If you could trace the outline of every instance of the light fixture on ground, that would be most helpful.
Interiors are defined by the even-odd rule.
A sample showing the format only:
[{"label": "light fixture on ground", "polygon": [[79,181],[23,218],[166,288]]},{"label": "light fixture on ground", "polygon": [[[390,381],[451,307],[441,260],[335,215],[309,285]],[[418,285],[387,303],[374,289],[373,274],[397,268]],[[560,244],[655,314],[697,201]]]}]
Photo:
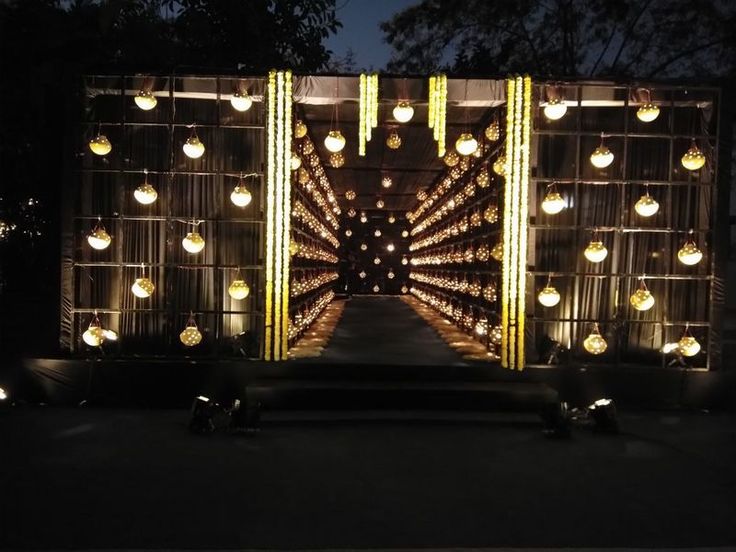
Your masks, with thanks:
[{"label": "light fixture on ground", "polygon": [[249,94],[244,90],[238,90],[233,93],[230,99],[231,106],[236,110],[240,112],[246,112],[252,107],[253,101]]},{"label": "light fixture on ground", "polygon": [[396,130],[392,130],[386,140],[386,144],[390,149],[395,150],[400,149],[402,142],[401,138]]},{"label": "light fixture on ground", "polygon": [[231,202],[235,205],[239,207],[246,207],[251,203],[252,199],[252,194],[247,188],[245,184],[244,178],[245,177],[241,176],[238,183],[234,188],[230,195]]},{"label": "light fixture on ground", "polygon": [[602,132],[600,145],[590,154],[590,161],[595,167],[600,169],[608,167],[614,161],[614,155],[604,143],[604,136]]},{"label": "light fixture on ground", "polygon": [[635,204],[634,208],[637,214],[643,217],[650,217],[656,214],[659,209],[659,203],[655,199],[651,197],[647,185],[645,192]]},{"label": "light fixture on ground", "polygon": [[191,313],[184,329],[179,336],[181,343],[187,347],[192,347],[197,345],[201,342],[203,337],[197,326],[193,313]]},{"label": "light fixture on ground", "polygon": [[144,182],[137,187],[134,192],[134,198],[140,203],[144,205],[149,205],[155,202],[158,196],[158,194],[154,187],[147,180],[148,171],[144,169]]},{"label": "light fixture on ground", "polygon": [[472,155],[478,148],[478,143],[473,136],[469,133],[462,133],[456,141],[455,146],[457,151],[460,155],[467,156]]},{"label": "light fixture on ground", "polygon": [[604,353],[607,348],[607,342],[600,333],[599,328],[597,323],[595,323],[593,329],[584,341],[583,346],[588,352],[594,355],[598,355]]},{"label": "light fixture on ground", "polygon": [[134,100],[135,104],[143,111],[149,111],[155,108],[157,104],[157,99],[151,90],[141,90],[135,95]]},{"label": "light fixture on ground", "polygon": [[182,246],[188,253],[192,254],[196,254],[200,252],[204,249],[205,245],[205,240],[196,229],[187,233],[187,234],[182,240]]},{"label": "light fixture on ground", "polygon": [[607,256],[608,252],[602,241],[598,238],[596,233],[594,232],[591,240],[585,250],[584,255],[588,261],[595,263],[601,263]]},{"label": "light fixture on ground", "polygon": [[544,114],[547,119],[552,120],[559,120],[566,114],[567,110],[567,106],[563,99],[559,98],[551,98],[547,103],[544,108]]},{"label": "light fixture on ground", "polygon": [[690,149],[681,157],[681,164],[687,169],[691,171],[697,171],[705,165],[706,159],[705,154],[700,149],[693,138]]},{"label": "light fixture on ground", "polygon": [[96,250],[103,250],[110,246],[111,241],[111,237],[106,230],[100,219],[98,217],[98,221],[91,233],[87,237],[87,241],[92,248]]},{"label": "light fixture on ground", "polygon": [[635,310],[642,311],[646,311],[652,308],[655,303],[655,299],[647,287],[642,276],[640,280],[639,288],[630,296],[630,303]]},{"label": "light fixture on ground", "polygon": [[660,108],[653,104],[651,100],[651,93],[648,89],[642,91],[646,97],[646,101],[638,108],[636,115],[639,120],[646,123],[656,120],[660,112]]},{"label": "light fixture on ground", "polygon": [[90,140],[88,145],[90,150],[95,154],[100,156],[104,156],[110,153],[112,149],[112,145],[108,139],[105,135],[101,133],[101,127],[102,126],[98,127],[98,132],[96,136]]},{"label": "light fixture on ground", "polygon": [[340,152],[345,147],[346,141],[342,134],[339,130],[330,130],[327,136],[324,140],[324,144],[328,151],[335,153]]},{"label": "light fixture on ground", "polygon": [[393,116],[395,120],[401,123],[405,123],[411,120],[413,116],[414,112],[414,108],[406,101],[399,101],[393,110]]},{"label": "light fixture on ground", "polygon": [[684,264],[690,266],[696,265],[702,260],[703,254],[692,237],[694,233],[691,229],[688,239],[679,250],[677,254],[679,261]]},{"label": "light fixture on ground", "polygon": [[689,330],[689,323],[685,328],[683,334],[678,342],[678,348],[681,354],[686,357],[691,357],[697,355],[701,349],[699,342],[692,336]]},{"label": "light fixture on ground", "polygon": [[201,158],[205,151],[205,147],[199,138],[196,132],[196,125],[193,124],[190,136],[183,145],[182,149],[186,156],[192,159],[196,159]]},{"label": "light fixture on ground", "polygon": [[547,186],[547,190],[541,205],[543,211],[548,214],[552,215],[560,213],[566,206],[564,200],[557,190],[554,182]]},{"label": "light fixture on ground", "polygon": [[556,306],[560,301],[561,298],[559,293],[556,289],[551,283],[551,275],[550,275],[544,288],[541,289],[537,297],[540,304],[548,308]]}]

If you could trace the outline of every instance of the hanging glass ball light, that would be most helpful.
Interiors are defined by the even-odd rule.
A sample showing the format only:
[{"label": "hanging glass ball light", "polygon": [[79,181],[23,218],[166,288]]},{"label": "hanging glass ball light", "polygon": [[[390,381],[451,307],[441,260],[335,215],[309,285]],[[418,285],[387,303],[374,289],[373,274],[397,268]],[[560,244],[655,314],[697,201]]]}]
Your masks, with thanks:
[{"label": "hanging glass ball light", "polygon": [[584,255],[588,261],[595,263],[599,263],[606,259],[608,253],[607,249],[600,240],[592,239],[584,251]]},{"label": "hanging glass ball light", "polygon": [[328,151],[335,153],[339,152],[345,147],[346,141],[340,130],[330,130],[327,136],[324,140],[324,144]]},{"label": "hanging glass ball light", "polygon": [[252,195],[245,185],[244,181],[241,179],[237,185],[234,188],[230,195],[231,202],[235,205],[239,207],[245,207],[250,204],[252,199]]},{"label": "hanging glass ball light", "polygon": [[635,310],[642,311],[646,311],[652,308],[655,304],[655,300],[653,296],[642,279],[639,287],[630,297],[630,303]]},{"label": "hanging glass ball light", "polygon": [[353,201],[356,197],[356,193],[351,189],[350,189],[345,192],[345,196],[346,200],[351,201]]},{"label": "hanging glass ball light", "polygon": [[141,90],[135,95],[134,100],[135,104],[142,110],[147,111],[151,110],[156,107],[157,103],[157,99],[154,95],[150,90]]},{"label": "hanging glass ball light", "polygon": [[411,120],[413,116],[414,112],[414,108],[406,101],[399,101],[393,110],[393,116],[395,120],[401,123],[405,123]]},{"label": "hanging glass ball light", "polygon": [[381,183],[382,187],[387,189],[391,187],[393,183],[392,178],[389,176],[384,176],[381,181]]},{"label": "hanging glass ball light", "polygon": [[292,171],[296,171],[300,168],[302,164],[302,160],[296,152],[292,152],[290,162],[290,167]]},{"label": "hanging glass ball light", "polygon": [[389,223],[390,224],[391,224],[395,223],[396,219],[392,212],[387,219]]},{"label": "hanging glass ball light", "polygon": [[193,129],[192,135],[188,138],[182,148],[186,156],[193,159],[198,159],[203,155],[205,151],[205,147],[197,135],[195,130]]},{"label": "hanging glass ball light", "polygon": [[496,174],[500,176],[504,176],[506,171],[506,158],[505,154],[502,154],[494,161],[493,166],[493,170]]},{"label": "hanging glass ball light", "polygon": [[111,236],[107,232],[101,222],[99,222],[87,237],[87,241],[92,248],[98,250],[104,250],[111,244]]},{"label": "hanging glass ball light", "polygon": [[548,101],[544,108],[544,114],[547,119],[552,120],[559,120],[566,114],[567,110],[567,106],[563,100],[559,98],[553,98]]},{"label": "hanging glass ball light", "polygon": [[99,134],[89,141],[89,149],[95,154],[100,156],[104,156],[110,153],[112,146],[110,142],[106,136],[102,134],[98,133]]},{"label": "hanging glass ball light", "polygon": [[334,168],[338,168],[342,167],[345,163],[345,158],[342,152],[336,152],[338,153],[332,153],[329,157],[329,161],[330,165]]},{"label": "hanging glass ball light", "polygon": [[457,153],[451,150],[448,150],[443,157],[443,160],[446,165],[450,167],[453,167],[457,165],[460,159]]},{"label": "hanging glass ball light", "polygon": [[183,238],[182,243],[183,248],[189,253],[194,254],[201,252],[205,246],[205,241],[198,231],[194,231],[192,232],[188,232],[186,236]]},{"label": "hanging glass ball light", "polygon": [[380,229],[376,229],[374,232],[374,236],[376,237],[380,237],[382,234],[381,230]]},{"label": "hanging glass ball light", "polygon": [[401,232],[401,236],[404,238],[406,238],[410,235],[409,234],[408,230],[404,230]]},{"label": "hanging glass ball light", "polygon": [[475,325],[475,333],[480,336],[485,336],[488,332],[488,320],[486,316],[481,316]]},{"label": "hanging glass ball light", "polygon": [[310,181],[310,177],[309,173],[307,169],[301,166],[298,170],[297,179],[299,183],[303,185],[308,183]]},{"label": "hanging glass ball light", "polygon": [[96,315],[90,323],[87,330],[82,335],[83,342],[92,347],[99,347],[104,342],[105,338],[104,331],[100,324],[99,320]]},{"label": "hanging glass ball light", "polygon": [[550,215],[554,215],[560,213],[566,206],[563,198],[559,192],[555,189],[554,185],[550,185],[547,190],[546,194],[541,204],[541,207],[544,212]]},{"label": "hanging glass ball light", "polygon": [[487,188],[490,184],[490,176],[488,171],[486,167],[482,167],[479,171],[477,176],[475,180],[478,187],[483,188]]},{"label": "hanging glass ball light", "polygon": [[647,123],[654,121],[659,116],[660,110],[657,106],[650,102],[647,102],[639,107],[636,114],[637,118],[641,121]]},{"label": "hanging glass ball light", "polygon": [[353,218],[355,217],[357,213],[354,208],[351,207],[347,212],[348,216],[348,217]]},{"label": "hanging glass ball light", "polygon": [[612,163],[614,159],[614,155],[605,144],[601,143],[593,152],[590,156],[590,161],[595,167],[600,169],[608,167]]},{"label": "hanging glass ball light", "polygon": [[136,297],[141,298],[148,298],[154,293],[155,287],[153,283],[149,278],[143,276],[136,279],[131,287],[131,291]]},{"label": "hanging glass ball light", "polygon": [[537,298],[540,304],[548,308],[556,306],[560,301],[561,297],[559,293],[553,285],[548,281],[547,285],[539,291]]},{"label": "hanging glass ball light", "polygon": [[686,329],[685,333],[678,342],[678,348],[684,357],[691,357],[696,355],[701,351],[701,347],[698,341],[691,335],[690,335],[688,330]]},{"label": "hanging glass ball light", "polygon": [[409,261],[407,257],[405,255],[401,260],[401,264],[405,266],[408,265]]},{"label": "hanging glass ball light", "polygon": [[494,245],[494,246],[491,250],[490,254],[497,262],[501,262],[503,259],[503,243],[504,242],[500,241]]},{"label": "hanging glass ball light", "polygon": [[697,171],[705,165],[706,159],[704,154],[693,139],[691,146],[681,159],[681,164],[687,169],[691,171]]},{"label": "hanging glass ball light", "polygon": [[677,253],[678,259],[680,262],[686,265],[691,266],[698,264],[703,258],[703,253],[698,247],[694,240],[690,237],[683,245]]},{"label": "hanging glass ball light", "polygon": [[455,146],[457,151],[460,155],[467,156],[472,155],[478,148],[478,143],[476,139],[469,133],[462,133],[456,141]]},{"label": "hanging glass ball light", "polygon": [[405,294],[409,291],[408,287],[406,285],[402,285],[401,290],[402,293]]},{"label": "hanging glass ball light", "polygon": [[237,91],[233,93],[230,99],[231,106],[236,110],[240,112],[244,112],[249,110],[252,106],[253,101],[246,91]]},{"label": "hanging glass ball light", "polygon": [[586,338],[583,343],[584,348],[590,353],[594,355],[598,355],[604,353],[607,348],[607,342],[600,333],[596,323],[593,330]]},{"label": "hanging glass ball light", "polygon": [[[305,123],[301,120],[296,120],[294,127],[294,136],[299,139],[304,137],[307,133],[307,127]],[[304,153],[309,153],[308,151]]]},{"label": "hanging glass ball light", "polygon": [[375,265],[377,265],[381,264],[381,259],[377,256],[376,256],[373,261]]},{"label": "hanging glass ball light", "polygon": [[149,205],[155,202],[158,196],[158,194],[154,187],[148,183],[146,176],[143,183],[137,187],[134,191],[134,198],[141,204],[145,205]]},{"label": "hanging glass ball light", "polygon": [[392,269],[389,269],[389,272],[387,274],[387,278],[390,279],[394,279],[395,277],[395,275]]},{"label": "hanging glass ball light", "polygon": [[365,279],[367,275],[368,274],[364,271],[362,271],[359,273],[359,277],[362,279]]},{"label": "hanging glass ball light", "polygon": [[395,247],[393,243],[389,243],[386,247],[387,251],[392,252],[395,250]]},{"label": "hanging glass ball light", "polygon": [[634,208],[637,214],[643,217],[650,217],[654,215],[658,212],[659,208],[659,203],[653,198],[649,194],[648,189],[639,199],[635,204]]},{"label": "hanging glass ball light", "polygon": [[401,138],[396,130],[393,130],[389,135],[386,140],[386,145],[391,149],[395,150],[399,149],[402,143]]},{"label": "hanging glass ball light", "polygon": [[367,221],[367,216],[365,212],[363,210],[360,215],[360,222],[362,223],[366,223]]},{"label": "hanging glass ball light", "polygon": [[374,293],[378,293],[380,290],[380,289],[379,285],[375,284],[372,289]]},{"label": "hanging glass ball light", "polygon": [[242,300],[248,297],[250,293],[250,289],[247,283],[242,279],[238,278],[238,279],[233,280],[228,289],[228,293],[230,297],[236,300]]},{"label": "hanging glass ball light", "polygon": [[366,251],[368,247],[367,244],[363,243],[362,243],[360,247],[360,248],[362,251]]},{"label": "hanging glass ball light", "polygon": [[376,202],[376,206],[379,210],[380,209],[384,208],[385,204],[383,200],[382,199],[378,199]]},{"label": "hanging glass ball light", "polygon": [[489,337],[491,342],[495,345],[501,345],[502,341],[503,330],[501,324],[494,326],[490,329]]},{"label": "hanging glass ball light", "polygon": [[289,247],[289,253],[291,256],[295,256],[300,250],[300,244],[293,240],[290,240]]},{"label": "hanging glass ball light", "polygon": [[191,318],[190,318],[185,329],[181,332],[179,337],[182,344],[188,347],[192,347],[198,345],[202,340],[202,335],[197,326],[195,321]]},{"label": "hanging glass ball light", "polygon": [[484,219],[490,224],[493,224],[499,221],[499,213],[498,206],[493,203],[488,205],[483,214]]},{"label": "hanging glass ball light", "polygon": [[425,189],[422,189],[418,190],[416,195],[418,201],[423,202],[427,199],[427,193]]},{"label": "hanging glass ball light", "polygon": [[486,138],[490,141],[495,141],[499,139],[500,135],[500,125],[498,121],[494,121],[486,128],[484,133]]}]

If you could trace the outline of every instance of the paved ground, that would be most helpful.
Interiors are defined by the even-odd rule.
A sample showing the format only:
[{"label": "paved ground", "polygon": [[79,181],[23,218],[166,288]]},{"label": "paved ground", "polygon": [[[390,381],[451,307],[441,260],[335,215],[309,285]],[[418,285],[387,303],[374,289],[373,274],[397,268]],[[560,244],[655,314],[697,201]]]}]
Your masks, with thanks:
[{"label": "paved ground", "polygon": [[331,548],[574,547],[675,547],[736,546],[736,416],[631,414],[623,416],[624,434],[613,438],[578,429],[570,441],[544,440],[535,421],[426,415],[410,420],[389,412],[384,419],[341,421],[330,416],[314,422],[315,413],[270,421],[258,436],[249,438],[225,435],[195,436],[186,432],[187,411],[60,409],[25,407],[0,414],[0,548],[108,548],[131,549]]}]

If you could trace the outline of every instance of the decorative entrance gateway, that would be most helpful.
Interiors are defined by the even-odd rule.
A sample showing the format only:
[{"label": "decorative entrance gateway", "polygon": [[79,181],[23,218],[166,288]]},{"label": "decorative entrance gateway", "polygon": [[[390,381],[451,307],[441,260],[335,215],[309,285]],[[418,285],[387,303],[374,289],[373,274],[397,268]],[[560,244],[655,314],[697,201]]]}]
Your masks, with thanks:
[{"label": "decorative entrance gateway", "polygon": [[725,254],[728,183],[719,181],[718,137],[719,90],[705,87],[599,82],[536,82],[522,76],[505,79],[409,78],[374,75],[293,76],[289,71],[274,71],[264,78],[220,76],[89,76],[85,81],[87,104],[73,189],[66,193],[61,333],[63,347],[74,352],[101,350],[111,355],[154,355],[282,360],[339,293],[403,296],[425,314],[432,309],[482,346],[484,360],[520,371],[526,366],[585,365],[643,365],[713,370],[719,367]]}]

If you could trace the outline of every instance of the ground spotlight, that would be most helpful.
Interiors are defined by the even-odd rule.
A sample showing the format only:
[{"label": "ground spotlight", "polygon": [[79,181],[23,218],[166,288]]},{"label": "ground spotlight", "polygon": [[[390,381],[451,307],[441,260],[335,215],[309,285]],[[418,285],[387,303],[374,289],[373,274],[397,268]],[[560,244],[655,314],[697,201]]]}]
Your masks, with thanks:
[{"label": "ground spotlight", "polygon": [[595,423],[595,427],[597,431],[608,433],[619,433],[619,426],[615,404],[613,399],[603,398],[597,400],[588,407],[588,413]]}]

